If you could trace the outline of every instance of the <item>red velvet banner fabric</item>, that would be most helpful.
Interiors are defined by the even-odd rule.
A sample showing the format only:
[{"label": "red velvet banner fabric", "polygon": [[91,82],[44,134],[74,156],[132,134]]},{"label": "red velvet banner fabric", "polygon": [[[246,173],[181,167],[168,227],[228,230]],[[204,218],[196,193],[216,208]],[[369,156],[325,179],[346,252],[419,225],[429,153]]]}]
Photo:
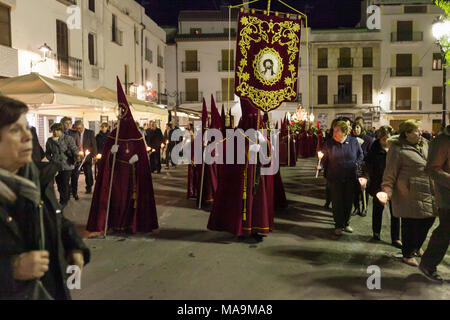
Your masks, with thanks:
[{"label": "red velvet banner fabric", "polygon": [[236,95],[248,101],[256,108],[266,112],[276,109],[284,102],[293,101],[297,95],[298,72],[301,31],[301,21],[261,14],[250,14],[242,12],[239,14],[235,81]]}]

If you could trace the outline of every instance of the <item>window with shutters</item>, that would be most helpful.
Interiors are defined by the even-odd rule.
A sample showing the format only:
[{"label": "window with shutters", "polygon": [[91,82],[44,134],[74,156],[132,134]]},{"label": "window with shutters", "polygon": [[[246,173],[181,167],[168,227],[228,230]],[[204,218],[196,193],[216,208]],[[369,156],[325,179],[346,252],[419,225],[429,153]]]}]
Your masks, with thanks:
[{"label": "window with shutters", "polygon": [[443,100],[443,92],[442,87],[433,87],[432,90],[432,104],[442,104]]},{"label": "window with shutters", "polygon": [[63,21],[57,20],[57,51],[56,56],[57,54],[58,73],[62,75],[69,75],[69,53],[68,34],[68,30],[67,25]]},{"label": "window with shutters", "polygon": [[88,53],[89,61],[90,65],[95,65],[97,64],[96,53],[96,38],[94,34],[90,33],[88,35]]},{"label": "window with shutters", "polygon": [[367,47],[363,48],[363,67],[373,67],[373,48],[371,47]]},{"label": "window with shutters", "polygon": [[128,94],[129,94],[129,84],[130,86],[129,79],[129,67],[128,65],[124,65],[124,69],[125,81],[125,93]]},{"label": "window with shutters", "polygon": [[11,47],[11,26],[10,11],[10,7],[8,7],[0,3],[0,45]]},{"label": "window with shutters", "polygon": [[372,75],[363,75],[363,104],[371,104],[372,102]]},{"label": "window with shutters", "polygon": [[328,66],[328,49],[326,48],[319,48],[318,51],[318,68],[327,68]]},{"label": "window with shutters", "polygon": [[89,0],[89,10],[93,12],[95,12],[95,0]]},{"label": "window with shutters", "polygon": [[318,76],[318,104],[328,104],[328,99],[327,95],[328,91],[327,82],[327,76]]},{"label": "window with shutters", "polygon": [[442,70],[442,57],[441,53],[433,53],[433,64],[432,69],[435,70]]}]

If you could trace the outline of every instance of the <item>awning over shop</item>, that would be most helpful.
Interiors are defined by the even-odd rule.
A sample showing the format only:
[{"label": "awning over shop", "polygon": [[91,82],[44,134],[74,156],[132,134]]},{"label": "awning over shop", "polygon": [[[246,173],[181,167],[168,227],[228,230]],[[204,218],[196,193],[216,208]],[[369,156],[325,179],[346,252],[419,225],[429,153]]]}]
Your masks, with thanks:
[{"label": "awning over shop", "polygon": [[43,76],[37,73],[31,73],[26,75],[10,78],[0,79],[0,92],[6,96],[23,102],[30,105],[71,105],[87,107],[100,107],[104,106],[103,98],[91,92],[65,83],[60,81]]},{"label": "awning over shop", "polygon": [[[136,111],[143,112],[147,112],[167,116],[167,110],[161,108],[154,104],[148,103],[144,101],[137,99],[131,96],[127,96],[127,99],[132,108]],[[99,96],[106,100],[113,101],[117,101],[117,92],[111,89],[104,87],[99,87],[99,88],[91,90],[91,92],[98,96]]]}]

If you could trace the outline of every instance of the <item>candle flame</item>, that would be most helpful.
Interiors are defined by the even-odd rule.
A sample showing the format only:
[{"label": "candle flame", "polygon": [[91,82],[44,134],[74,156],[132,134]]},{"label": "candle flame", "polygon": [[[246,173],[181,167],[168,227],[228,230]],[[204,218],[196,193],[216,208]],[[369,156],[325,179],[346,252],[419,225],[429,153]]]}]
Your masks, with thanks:
[{"label": "candle flame", "polygon": [[318,153],[319,160],[320,159],[322,159],[324,155],[320,150]]},{"label": "candle flame", "polygon": [[79,151],[79,155],[82,156],[84,156],[84,152],[83,151]]},{"label": "candle flame", "polygon": [[165,144],[163,143],[161,143],[161,148],[162,150],[165,146]]},{"label": "candle flame", "polygon": [[151,148],[149,147],[147,147],[147,152],[150,152],[151,150]]},{"label": "candle flame", "polygon": [[87,157],[90,153],[90,151],[88,150],[86,150],[85,154]]},{"label": "candle flame", "polygon": [[97,154],[96,158],[99,160],[102,158],[102,154]]}]

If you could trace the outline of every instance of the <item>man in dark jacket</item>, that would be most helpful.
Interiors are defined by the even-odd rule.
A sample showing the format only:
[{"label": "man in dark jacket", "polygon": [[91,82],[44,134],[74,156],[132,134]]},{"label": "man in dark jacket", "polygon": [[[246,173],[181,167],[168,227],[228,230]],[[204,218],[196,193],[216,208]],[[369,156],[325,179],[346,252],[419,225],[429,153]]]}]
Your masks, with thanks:
[{"label": "man in dark jacket", "polygon": [[[80,136],[77,131],[72,129],[72,119],[68,117],[65,117],[61,119],[60,123],[63,125],[64,129],[64,134],[69,136],[73,138],[78,149],[80,149]],[[78,180],[78,170],[75,168],[72,172],[70,180],[71,190],[72,188],[72,194],[75,200],[79,200],[78,194],[77,193],[73,193],[73,190],[77,190]]]},{"label": "man in dark jacket", "polygon": [[102,154],[103,150],[103,148],[108,138],[109,133],[110,135],[109,127],[108,123],[104,122],[106,123],[102,123],[100,129],[99,133],[97,134],[95,138],[96,140],[97,152],[100,154]]},{"label": "man in dark jacket", "polygon": [[151,167],[152,172],[157,171],[157,173],[161,173],[161,145],[163,142],[163,136],[161,130],[156,126],[155,122],[151,121],[149,127],[146,131],[146,137],[145,135],[147,145],[155,151],[151,153],[150,157],[150,161]]},{"label": "man in dark jacket", "polygon": [[[84,128],[84,124],[81,120],[77,120],[74,125],[80,137],[80,152],[84,152],[83,155],[83,159],[86,155],[86,152],[89,151],[90,153],[86,158],[82,168],[85,176],[86,186],[86,194],[90,194],[92,191],[92,187],[94,183],[93,176],[92,167],[93,159],[97,154],[97,144],[94,131]],[[74,196],[78,194],[78,188],[79,166],[76,166],[72,174],[72,192]]]}]

